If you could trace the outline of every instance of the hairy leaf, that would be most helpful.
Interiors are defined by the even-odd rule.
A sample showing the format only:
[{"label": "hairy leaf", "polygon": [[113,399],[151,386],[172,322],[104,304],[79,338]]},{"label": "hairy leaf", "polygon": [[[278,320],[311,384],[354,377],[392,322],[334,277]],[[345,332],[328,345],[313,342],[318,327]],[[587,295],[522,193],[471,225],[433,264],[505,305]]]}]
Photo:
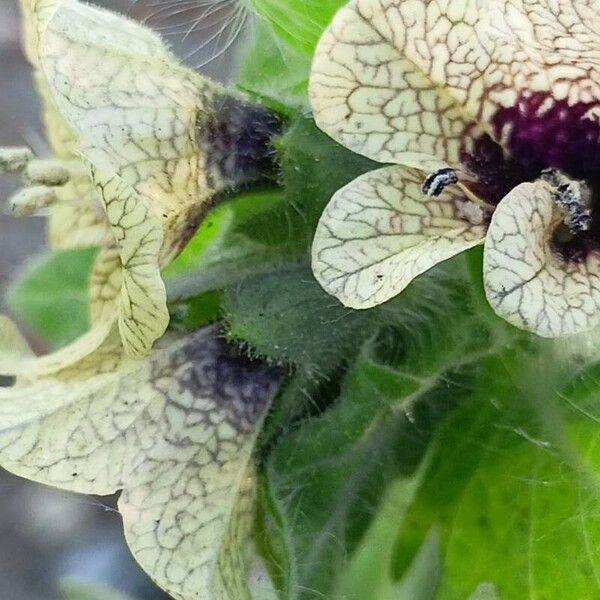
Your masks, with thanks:
[{"label": "hairy leaf", "polygon": [[[386,305],[387,327],[372,327],[380,333],[367,342],[343,381],[337,400],[322,414],[300,424],[297,429],[280,436],[266,462],[266,505],[271,537],[282,541],[271,549],[272,559],[279,571],[284,597],[308,599],[331,596],[338,576],[347,568],[349,557],[357,547],[391,482],[415,469],[427,447],[435,423],[469,395],[475,380],[480,358],[492,351],[493,343],[482,324],[468,312],[454,311],[446,309],[423,322],[407,324],[413,311]],[[360,338],[355,336],[355,344],[360,345]]]},{"label": "hairy leaf", "polygon": [[523,598],[524,591],[532,597],[576,599],[597,596],[600,528],[596,515],[600,509],[598,467],[596,407],[591,414],[585,406],[597,406],[597,394],[589,395],[589,382],[596,382],[596,368],[586,372],[572,385],[561,391],[565,375],[556,356],[546,351],[536,351],[529,345],[518,344],[484,360],[472,399],[451,416],[435,440],[436,452],[398,539],[397,571],[401,572],[421,542],[423,534],[434,525],[440,533],[444,574],[439,595],[440,600],[462,600],[477,590],[472,597],[499,597],[506,600]]},{"label": "hairy leaf", "polygon": [[408,479],[402,478],[392,483],[365,536],[356,550],[348,567],[339,578],[339,583],[334,596],[337,600],[361,600],[368,597],[374,600],[434,600],[440,576],[439,553],[439,542],[436,534],[433,530],[426,540],[421,551],[401,582],[396,581],[392,570],[396,538],[406,510],[412,500],[420,482],[420,478],[418,474]]},{"label": "hairy leaf", "polygon": [[286,41],[307,54],[311,55],[321,34],[337,10],[344,5],[345,0],[251,0],[256,11],[270,22],[279,35]]}]

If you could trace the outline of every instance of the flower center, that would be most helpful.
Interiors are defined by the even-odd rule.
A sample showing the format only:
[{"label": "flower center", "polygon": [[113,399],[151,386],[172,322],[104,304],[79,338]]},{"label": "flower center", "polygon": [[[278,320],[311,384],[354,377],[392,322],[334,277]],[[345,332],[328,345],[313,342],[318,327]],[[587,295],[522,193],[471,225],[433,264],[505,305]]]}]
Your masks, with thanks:
[{"label": "flower center", "polygon": [[551,95],[543,93],[528,93],[520,98],[513,107],[500,109],[492,120],[495,136],[483,135],[461,153],[461,164],[473,181],[465,184],[479,197],[491,204],[496,204],[518,184],[542,178],[553,187],[555,200],[565,214],[564,226],[559,227],[554,237],[557,248],[568,259],[580,259],[593,249],[600,249],[600,114],[600,102],[579,102],[571,105],[566,101],[557,101]]}]

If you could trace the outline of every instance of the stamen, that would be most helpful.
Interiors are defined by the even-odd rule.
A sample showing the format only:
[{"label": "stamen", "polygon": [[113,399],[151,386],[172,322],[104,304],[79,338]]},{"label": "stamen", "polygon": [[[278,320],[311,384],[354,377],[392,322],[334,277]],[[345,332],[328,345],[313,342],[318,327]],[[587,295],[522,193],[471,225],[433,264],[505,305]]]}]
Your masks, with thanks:
[{"label": "stamen", "polygon": [[57,201],[56,191],[53,188],[45,186],[36,186],[22,189],[13,196],[10,200],[11,209],[14,215],[18,217],[29,216],[33,215],[39,210],[48,207]]},{"label": "stamen", "polygon": [[[56,188],[60,188],[76,178],[88,176],[87,168],[82,161],[76,160],[44,159],[37,159],[31,150],[25,147],[0,147],[0,173],[22,173],[24,186],[10,198],[9,202],[13,214],[18,217],[29,216],[56,203],[65,201],[57,193]],[[77,197],[77,203],[90,202],[90,197]]]},{"label": "stamen", "polygon": [[554,189],[554,201],[561,209],[565,215],[564,223],[573,235],[584,232],[590,229],[592,221],[592,215],[589,205],[589,194],[584,194],[584,188],[581,183],[570,179],[557,169],[544,169],[541,174],[541,179],[551,185]]},{"label": "stamen", "polygon": [[482,211],[481,215],[491,215],[495,207],[484,201],[471,191],[464,183],[473,181],[470,175],[460,170],[460,180],[458,170],[451,168],[442,168],[430,174],[425,180],[422,185],[422,192],[428,196],[439,197],[447,186],[456,184],[471,203]]},{"label": "stamen", "polygon": [[27,184],[34,185],[41,185],[53,187],[65,185],[71,178],[71,173],[67,166],[63,161],[51,160],[33,160],[27,164],[24,175],[24,179]]},{"label": "stamen", "polygon": [[430,174],[425,180],[422,186],[422,191],[428,196],[438,197],[447,186],[458,183],[458,176],[456,171],[451,168],[442,168]]},{"label": "stamen", "polygon": [[0,147],[0,173],[14,173],[22,171],[26,166],[30,160],[34,158],[33,152],[28,147]]}]

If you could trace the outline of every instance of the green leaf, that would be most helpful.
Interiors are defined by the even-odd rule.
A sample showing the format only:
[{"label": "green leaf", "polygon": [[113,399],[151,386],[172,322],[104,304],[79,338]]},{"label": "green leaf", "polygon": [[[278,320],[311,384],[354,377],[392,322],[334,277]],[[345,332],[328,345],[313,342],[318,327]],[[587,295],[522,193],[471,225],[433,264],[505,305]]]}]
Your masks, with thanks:
[{"label": "green leaf", "polygon": [[439,553],[439,538],[436,531],[432,529],[426,537],[422,547],[402,579],[396,586],[395,593],[393,600],[435,600],[441,575],[441,569]]},{"label": "green leaf", "polygon": [[237,233],[237,229],[255,216],[268,211],[282,202],[281,191],[263,191],[244,194],[234,199],[222,202],[212,209],[203,221],[197,232],[174,262],[164,270],[165,277],[172,278],[193,269],[205,268],[226,262],[234,262],[240,258],[247,252],[251,252],[256,249],[252,244],[254,240],[248,240]]},{"label": "green leaf", "polygon": [[349,347],[354,347],[358,340],[369,334],[365,323],[369,314],[348,310],[325,293],[315,280],[309,267],[305,265],[294,265],[253,275],[226,290],[224,298],[224,309],[231,339],[249,342],[255,352],[281,363],[302,366],[304,372],[325,374],[343,359]]},{"label": "green leaf", "polygon": [[209,213],[196,234],[182,253],[164,272],[169,297],[172,304],[177,304],[188,299],[203,295],[208,292],[222,289],[257,268],[262,268],[280,259],[277,252],[258,236],[255,238],[248,235],[244,228],[246,224],[259,214],[271,212],[283,202],[281,191],[266,191],[249,193],[220,204]]},{"label": "green leaf", "polygon": [[298,49],[308,54],[312,53],[321,34],[331,20],[336,11],[345,4],[347,0],[251,0],[255,10],[272,24],[275,30],[281,38]]},{"label": "green leaf", "polygon": [[102,584],[72,580],[65,580],[61,582],[60,587],[64,600],[132,600],[130,597],[107,586]]},{"label": "green leaf", "polygon": [[433,526],[440,532],[444,574],[438,599],[443,600],[463,600],[479,587],[479,597],[498,597],[504,600],[516,600],[524,597],[572,600],[600,596],[600,492],[597,408],[598,366],[586,371],[572,384],[561,390],[569,369],[563,370],[557,356],[548,351],[553,346],[547,342],[534,346],[528,342],[517,344],[483,361],[471,399],[454,413],[437,435],[430,468],[407,516],[397,547],[397,572],[402,573],[427,532]]},{"label": "green leaf", "polygon": [[391,485],[370,527],[354,554],[350,563],[341,578],[334,596],[335,600],[361,600],[368,598],[375,600],[434,600],[440,574],[438,538],[434,530],[428,536],[421,551],[401,582],[395,580],[392,571],[396,537],[405,512],[418,488],[420,478],[418,474],[409,479],[402,478]]},{"label": "green leaf", "polygon": [[275,34],[270,24],[264,20],[260,20],[252,45],[238,75],[238,86],[258,99],[268,106],[281,112],[291,114],[296,111],[308,112],[308,82],[311,60],[310,56],[295,49]]},{"label": "green leaf", "polygon": [[82,335],[89,327],[89,300],[88,295],[89,277],[93,261],[97,253],[96,249],[58,251],[43,256],[27,268],[8,291],[7,300],[12,311],[53,348],[62,346]]},{"label": "green leaf", "polygon": [[484,582],[478,586],[471,596],[469,596],[468,600],[501,600],[497,593],[494,585],[489,583]]},{"label": "green leaf", "polygon": [[[265,516],[273,545],[270,554],[285,598],[309,599],[332,596],[337,579],[349,566],[349,559],[357,549],[391,482],[414,471],[426,450],[435,424],[451,409],[469,397],[477,378],[478,364],[495,346],[484,326],[468,311],[468,296],[463,287],[462,300],[429,313],[428,307],[423,303],[423,318],[415,321],[416,307],[405,294],[379,311],[369,311],[372,326],[367,328],[369,335],[343,382],[335,400],[327,410],[303,422],[295,429],[279,435],[266,461]],[[415,572],[394,588],[399,598],[419,588],[425,595],[435,589],[424,578],[424,564],[435,564],[431,547],[425,546],[424,555],[415,564]],[[320,389],[312,409],[322,408],[323,395]],[[404,573],[396,574],[390,566],[392,581],[397,582]],[[354,344],[361,346],[361,338],[355,335]],[[298,402],[305,401],[299,388]],[[320,331],[317,324],[311,331]]]},{"label": "green leaf", "polygon": [[171,329],[181,331],[190,331],[214,322],[218,320],[221,316],[222,292],[214,290],[185,300],[170,303],[169,308],[171,317],[170,326]]}]

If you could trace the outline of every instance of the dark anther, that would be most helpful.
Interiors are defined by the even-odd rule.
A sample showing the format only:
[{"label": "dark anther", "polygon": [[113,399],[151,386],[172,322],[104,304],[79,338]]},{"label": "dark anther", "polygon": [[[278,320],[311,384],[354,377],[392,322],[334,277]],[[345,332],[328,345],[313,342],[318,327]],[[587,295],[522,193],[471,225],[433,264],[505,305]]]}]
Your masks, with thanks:
[{"label": "dark anther", "polygon": [[572,234],[582,233],[589,230],[591,226],[592,216],[588,200],[585,196],[583,191],[584,189],[580,183],[569,179],[557,169],[544,169],[541,173],[541,178],[548,183],[554,188],[554,202],[561,208],[565,214],[564,222]]},{"label": "dark anther", "polygon": [[438,197],[448,185],[456,184],[458,181],[458,177],[456,171],[451,168],[442,168],[430,174],[425,180],[422,186],[422,190],[426,195],[431,196]]},{"label": "dark anther", "polygon": [[6,376],[0,375],[0,387],[11,387],[15,385],[16,379],[15,377]]}]

